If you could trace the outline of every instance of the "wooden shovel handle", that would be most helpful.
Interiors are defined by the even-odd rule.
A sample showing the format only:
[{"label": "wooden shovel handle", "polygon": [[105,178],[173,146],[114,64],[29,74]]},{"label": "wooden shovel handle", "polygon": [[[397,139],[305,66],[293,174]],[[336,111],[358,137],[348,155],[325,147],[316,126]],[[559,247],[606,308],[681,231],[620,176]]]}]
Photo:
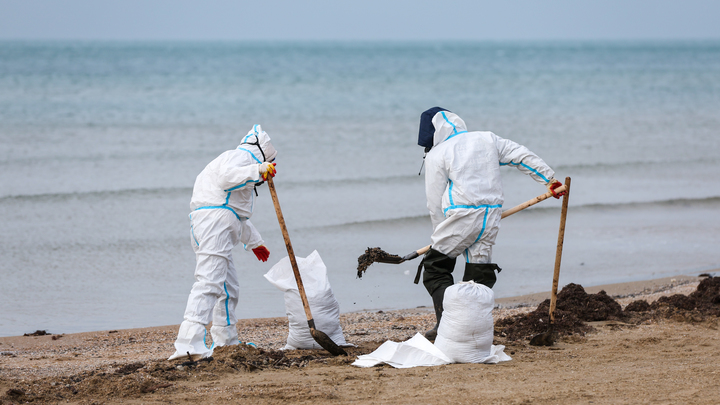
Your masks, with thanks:
[{"label": "wooden shovel handle", "polygon": [[[516,206],[507,210],[503,212],[501,218],[504,218],[524,209],[536,204],[544,200],[553,196],[552,192],[548,192]],[[565,191],[569,189],[569,184],[567,183],[559,187],[556,190],[557,193]]]},{"label": "wooden shovel handle", "polygon": [[310,309],[309,304],[300,274],[299,270],[289,236],[286,225],[278,199],[272,176],[268,176],[266,181],[270,191],[277,216],[293,271],[307,319],[311,329],[314,329],[314,321]]},{"label": "wooden shovel handle", "polygon": [[[563,197],[559,230],[556,254],[551,297],[550,307],[549,311],[550,323],[554,325],[555,319],[555,312],[557,297],[557,293],[561,260],[564,238],[566,220],[568,207],[569,191],[568,191]],[[564,187],[569,190],[571,180],[570,177],[566,177]]]}]

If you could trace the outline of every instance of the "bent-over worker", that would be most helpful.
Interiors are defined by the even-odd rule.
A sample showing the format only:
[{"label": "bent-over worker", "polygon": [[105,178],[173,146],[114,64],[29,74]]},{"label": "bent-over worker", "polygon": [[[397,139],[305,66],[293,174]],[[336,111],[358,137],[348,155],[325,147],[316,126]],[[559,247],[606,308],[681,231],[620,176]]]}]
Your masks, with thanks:
[{"label": "bent-over worker", "polygon": [[421,264],[424,268],[423,283],[433,300],[437,322],[434,328],[426,332],[425,337],[434,341],[443,311],[442,305],[445,289],[455,283],[452,274],[458,256],[462,254],[466,260],[463,281],[472,280],[492,288],[496,281],[495,271],[501,270],[492,260],[491,255],[500,223],[504,198],[500,174],[500,166],[515,167],[546,187],[557,198],[564,194],[553,191],[562,184],[553,177],[555,173],[542,159],[525,147],[487,131],[468,131],[464,121],[457,115],[441,107],[434,107],[422,113],[420,123],[418,144],[424,147],[426,171],[425,180],[427,203],[433,227],[432,247],[425,255]]},{"label": "bent-over worker", "polygon": [[[239,284],[232,256],[232,249],[240,243],[255,254],[258,260],[267,261],[270,252],[263,244],[262,237],[249,220],[253,211],[255,187],[261,184],[269,176],[274,177],[276,172],[274,161],[277,154],[267,133],[263,131],[260,125],[255,125],[236,149],[226,151],[210,162],[196,178],[190,206],[192,211],[190,215],[191,244],[196,256],[195,282],[192,287],[177,338],[174,344],[176,351],[168,360],[190,356],[194,360],[211,356],[215,346],[238,345],[235,310],[238,302]],[[208,348],[205,342],[206,326],[211,322],[212,347]]]}]

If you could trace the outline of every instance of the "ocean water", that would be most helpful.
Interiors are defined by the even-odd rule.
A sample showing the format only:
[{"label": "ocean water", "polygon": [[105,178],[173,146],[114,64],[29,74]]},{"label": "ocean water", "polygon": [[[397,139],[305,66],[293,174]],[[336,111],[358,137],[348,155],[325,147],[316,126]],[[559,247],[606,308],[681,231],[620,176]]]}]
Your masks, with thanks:
[{"label": "ocean water", "polygon": [[[573,178],[559,285],[572,282],[587,286],[715,271],[720,267],[720,153],[720,42],[701,42],[271,43],[202,43],[0,42],[0,308],[0,337],[42,330],[59,333],[179,324],[193,279],[194,263],[187,216],[194,177],[219,153],[236,147],[253,124],[262,124],[278,150],[278,195],[296,254],[303,257],[317,249],[328,268],[330,281],[342,312],[406,308],[432,304],[423,286],[412,283],[419,259],[398,265],[372,264],[362,279],[356,277],[357,258],[370,246],[403,255],[429,244],[431,227],[425,204],[423,176],[418,175],[424,154],[416,142],[419,113],[437,104],[461,115],[471,130],[489,130],[527,146],[554,168],[558,178]],[[560,202],[553,199],[504,219],[492,259],[503,268],[495,288],[497,298],[550,290],[557,241]],[[261,187],[253,219],[272,253],[266,264],[239,248],[234,252],[242,287],[237,313],[240,318],[284,316],[283,295],[262,277],[286,252],[269,193]],[[504,168],[505,209],[543,193],[545,188],[512,168]]]}]

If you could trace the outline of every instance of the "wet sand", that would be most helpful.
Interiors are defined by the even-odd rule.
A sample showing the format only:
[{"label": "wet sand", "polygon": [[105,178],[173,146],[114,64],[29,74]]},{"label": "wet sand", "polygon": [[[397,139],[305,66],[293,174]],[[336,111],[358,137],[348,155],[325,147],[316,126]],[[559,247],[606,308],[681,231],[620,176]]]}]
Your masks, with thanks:
[{"label": "wet sand", "polygon": [[[397,370],[387,365],[364,369],[351,366],[357,355],[369,353],[387,340],[404,341],[434,325],[434,315],[429,307],[401,310],[341,314],[340,321],[347,341],[356,345],[347,357],[333,357],[322,351],[299,350],[279,352],[287,337],[287,318],[246,319],[238,322],[239,339],[257,344],[260,350],[243,345],[232,350],[217,350],[213,361],[188,364],[164,361],[171,354],[178,325],[148,328],[60,335],[0,337],[0,403],[171,403],[205,401],[209,403],[237,402],[264,403],[476,403],[480,402],[501,403],[717,403],[720,354],[720,335],[717,316],[675,316],[659,319],[650,318],[635,324],[617,320],[590,322],[591,332],[564,336],[551,347],[531,347],[525,339],[509,341],[496,333],[495,344],[503,344],[512,361],[495,365],[463,364]],[[586,288],[587,293],[605,292],[622,306],[641,299],[651,302],[678,294],[688,295],[696,290],[701,278],[680,276],[665,279]],[[529,313],[550,295],[546,293],[498,300],[493,316],[497,320]]]}]

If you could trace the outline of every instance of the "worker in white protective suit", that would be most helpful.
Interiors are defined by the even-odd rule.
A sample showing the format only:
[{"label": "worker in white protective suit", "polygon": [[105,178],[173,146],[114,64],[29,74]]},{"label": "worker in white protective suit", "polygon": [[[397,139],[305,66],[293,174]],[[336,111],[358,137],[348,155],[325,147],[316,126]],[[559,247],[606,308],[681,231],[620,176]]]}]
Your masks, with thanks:
[{"label": "worker in white protective suit", "polygon": [[[260,125],[255,125],[236,149],[225,152],[209,163],[197,177],[195,182],[190,206],[192,211],[190,215],[191,243],[196,256],[195,282],[192,287],[177,338],[174,344],[176,351],[168,360],[190,357],[194,360],[211,356],[215,346],[238,345],[235,310],[238,302],[239,284],[232,256],[232,249],[239,243],[255,254],[258,260],[267,261],[269,254],[260,235],[249,219],[252,214],[256,187],[270,176],[274,177],[276,172],[274,161],[277,154],[267,133],[263,131]],[[211,322],[212,348],[205,345],[206,326]]]},{"label": "worker in white protective suit", "polygon": [[430,340],[434,340],[442,314],[442,305],[445,289],[454,284],[453,271],[457,257],[462,254],[465,260],[464,282],[472,280],[492,288],[496,280],[496,272],[501,270],[492,260],[492,248],[498,233],[504,200],[499,167],[508,166],[517,168],[548,188],[557,199],[564,194],[553,191],[562,183],[554,179],[554,172],[542,159],[525,147],[487,131],[469,132],[463,120],[457,115],[440,107],[434,107],[422,113],[421,117],[418,143],[425,148],[426,175],[425,179],[427,203],[433,227],[432,247],[425,255],[418,271],[424,266],[423,283],[433,300],[437,321],[436,326],[424,335]]}]

